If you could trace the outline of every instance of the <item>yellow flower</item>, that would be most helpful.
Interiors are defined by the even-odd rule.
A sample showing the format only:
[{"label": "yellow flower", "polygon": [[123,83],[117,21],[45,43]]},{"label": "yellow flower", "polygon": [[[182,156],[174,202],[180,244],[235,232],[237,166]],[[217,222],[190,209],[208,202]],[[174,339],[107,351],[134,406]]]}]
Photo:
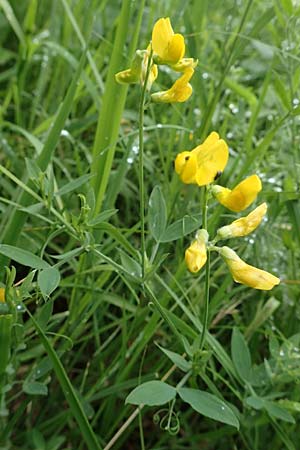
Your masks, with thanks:
[{"label": "yellow flower", "polygon": [[252,266],[246,263],[230,248],[225,246],[220,249],[220,254],[224,259],[228,266],[234,281],[248,286],[256,289],[263,290],[270,290],[276,285],[280,284],[280,279],[273,275],[265,271]]},{"label": "yellow flower", "polygon": [[203,186],[212,183],[215,177],[218,173],[223,171],[227,163],[229,154],[228,151],[228,147],[225,141],[219,138],[218,133],[212,132],[203,143],[191,151],[186,151],[177,155],[175,162],[175,170],[179,175],[182,181],[187,184],[198,184],[199,186]]},{"label": "yellow flower", "polygon": [[0,302],[3,302],[4,304],[5,300],[5,288],[0,288]]},{"label": "yellow flower", "polygon": [[195,273],[199,271],[205,264],[207,260],[207,253],[206,246],[208,239],[208,234],[206,230],[199,230],[195,239],[185,252],[185,261],[188,268],[190,272]]},{"label": "yellow flower", "polygon": [[262,186],[260,178],[256,175],[252,175],[241,182],[232,190],[217,185],[213,186],[212,191],[213,194],[221,204],[230,210],[236,212],[242,211],[248,207],[256,198],[258,194],[261,190]]},{"label": "yellow flower", "polygon": [[[116,81],[121,84],[129,84],[140,83],[142,86],[145,80],[150,51],[150,46],[148,46],[147,50],[137,50],[134,59],[132,63],[131,68],[125,70],[117,73],[115,76]],[[149,76],[148,78],[147,89],[150,90],[151,86],[157,77],[158,73],[157,65],[152,64],[150,70]]]},{"label": "yellow flower", "polygon": [[217,237],[220,239],[228,239],[228,238],[245,236],[249,234],[257,228],[261,222],[267,211],[267,203],[263,203],[260,205],[249,214],[246,216],[236,220],[229,225],[221,227],[217,232]]},{"label": "yellow flower", "polygon": [[175,81],[172,87],[166,91],[162,91],[152,94],[151,97],[152,100],[157,103],[168,103],[183,102],[187,100],[191,96],[192,92],[192,87],[189,82],[194,72],[193,68],[189,67],[179,79]]},{"label": "yellow flower", "polygon": [[152,46],[154,54],[154,60],[159,64],[176,64],[179,60],[183,58],[185,51],[185,46],[184,37],[180,34],[175,34],[172,28],[171,23],[169,18],[160,18],[155,24],[153,28],[152,35]]}]

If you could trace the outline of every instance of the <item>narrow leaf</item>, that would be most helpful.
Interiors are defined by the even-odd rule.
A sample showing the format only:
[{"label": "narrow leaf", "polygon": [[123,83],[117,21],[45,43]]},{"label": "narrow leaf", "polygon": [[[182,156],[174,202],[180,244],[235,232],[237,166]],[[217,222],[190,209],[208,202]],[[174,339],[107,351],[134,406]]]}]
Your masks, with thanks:
[{"label": "narrow leaf", "polygon": [[8,258],[13,260],[17,262],[22,265],[30,267],[34,269],[46,269],[50,267],[48,263],[39,257],[28,251],[9,245],[4,244],[0,244],[0,253]]},{"label": "narrow leaf", "polygon": [[251,362],[251,358],[248,346],[243,335],[241,333],[238,328],[235,327],[233,330],[231,342],[231,349],[232,359],[235,367],[239,375],[243,380],[248,381],[251,379],[252,366]]},{"label": "narrow leaf", "polygon": [[154,238],[159,243],[165,231],[167,222],[167,213],[165,200],[162,192],[160,186],[155,186],[150,196],[149,203],[148,217],[149,227],[151,233]]}]

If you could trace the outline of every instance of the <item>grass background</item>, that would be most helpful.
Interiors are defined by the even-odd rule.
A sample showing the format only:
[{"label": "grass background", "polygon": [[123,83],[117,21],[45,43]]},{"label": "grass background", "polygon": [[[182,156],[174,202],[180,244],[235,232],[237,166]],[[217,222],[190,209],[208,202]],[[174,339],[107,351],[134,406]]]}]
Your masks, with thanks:
[{"label": "grass background", "polygon": [[[1,431],[2,449],[76,449],[95,448],[136,449],[299,449],[299,380],[299,252],[300,234],[299,189],[300,61],[299,42],[300,4],[290,0],[216,1],[177,0],[158,2],[79,0],[0,0],[0,172],[1,243],[24,249],[44,259],[54,269],[38,279],[33,260],[25,262],[15,255],[11,263],[16,267],[15,283],[26,279],[12,295],[15,314],[10,358],[2,379]],[[139,269],[138,118],[139,86],[117,86],[113,74],[129,66],[135,48],[146,48],[156,19],[169,16],[175,30],[186,35],[187,55],[200,59],[192,83],[194,92],[188,103],[171,105],[148,105],[145,121],[145,189],[147,200],[154,186],[159,185],[165,197],[169,225],[187,214],[199,220],[202,193],[194,186],[183,186],[174,172],[173,161],[177,153],[201,142],[211,130],[217,130],[230,146],[230,160],[220,182],[230,187],[247,175],[259,173],[264,185],[258,201],[268,201],[268,218],[254,235],[231,243],[248,262],[280,276],[283,282],[270,293],[235,285],[220,259],[213,257],[209,319],[211,336],[207,344],[207,360],[197,359],[189,386],[209,391],[233,403],[240,412],[241,431],[203,417],[178,400],[174,409],[179,414],[180,432],[173,436],[152,421],[158,408],[145,408],[133,417],[135,408],[124,403],[127,394],[141,382],[165,377],[175,386],[184,376],[154,343],[181,354],[183,350],[170,328],[140,288],[136,276]],[[194,234],[158,245],[148,234],[147,252],[153,267],[148,283],[182,336],[192,344],[199,334],[203,312],[204,273],[194,276],[188,273],[183,262],[184,251]],[[232,327],[237,326],[248,342],[257,378],[254,388],[241,380],[230,357]],[[245,399],[254,392],[268,398],[294,415],[294,424],[283,415],[250,408]],[[209,226],[212,231],[235,217],[213,202],[209,211]],[[154,87],[156,91],[171,86],[173,75],[163,68]],[[2,283],[6,282],[4,266],[9,260],[1,257]],[[123,433],[113,438],[124,424]]]}]

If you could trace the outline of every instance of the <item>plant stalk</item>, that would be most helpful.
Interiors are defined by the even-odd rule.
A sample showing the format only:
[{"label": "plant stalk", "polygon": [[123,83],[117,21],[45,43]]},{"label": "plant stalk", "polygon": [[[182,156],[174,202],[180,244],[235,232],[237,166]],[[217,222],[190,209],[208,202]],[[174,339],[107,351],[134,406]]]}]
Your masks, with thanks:
[{"label": "plant stalk", "polygon": [[[205,298],[204,311],[203,326],[200,341],[200,350],[202,350],[205,342],[206,334],[208,323],[209,300],[210,266],[210,253],[208,250],[207,255],[206,267],[205,282]],[[202,213],[202,228],[207,230],[207,222],[208,200],[208,188],[206,185],[204,188],[204,199]]]},{"label": "plant stalk", "polygon": [[145,203],[144,180],[144,120],[145,106],[147,86],[149,77],[152,60],[152,50],[151,48],[147,64],[146,74],[144,82],[142,86],[141,94],[139,106],[139,189],[140,211],[141,233],[141,241],[142,275],[142,281],[145,277],[145,254],[146,250],[145,245]]}]

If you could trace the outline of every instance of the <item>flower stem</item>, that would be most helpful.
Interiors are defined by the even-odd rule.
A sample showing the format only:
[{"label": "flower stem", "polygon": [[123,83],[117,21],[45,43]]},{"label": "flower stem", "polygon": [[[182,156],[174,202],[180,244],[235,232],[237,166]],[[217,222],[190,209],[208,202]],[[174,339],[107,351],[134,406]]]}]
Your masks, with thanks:
[{"label": "flower stem", "polygon": [[210,279],[210,252],[208,252],[207,257],[206,267],[205,282],[205,299],[203,325],[201,337],[200,342],[200,350],[202,350],[203,346],[204,346],[208,324],[209,301],[209,297]]},{"label": "flower stem", "polygon": [[139,106],[139,188],[140,210],[141,234],[141,244],[142,266],[142,278],[144,281],[145,273],[145,251],[146,253],[145,244],[145,204],[144,181],[144,117],[145,107],[146,93],[148,81],[152,60],[152,49],[151,49],[147,64],[147,67],[144,82],[142,86],[140,101]]},{"label": "flower stem", "polygon": [[[203,325],[202,332],[200,340],[200,350],[202,350],[205,342],[206,334],[208,323],[209,301],[209,290],[210,284],[209,286],[210,278],[210,253],[208,250],[207,255],[206,269],[205,280],[205,299],[204,312]],[[204,188],[204,197],[202,213],[202,228],[207,230],[207,221],[208,199],[208,189],[206,185]]]}]

